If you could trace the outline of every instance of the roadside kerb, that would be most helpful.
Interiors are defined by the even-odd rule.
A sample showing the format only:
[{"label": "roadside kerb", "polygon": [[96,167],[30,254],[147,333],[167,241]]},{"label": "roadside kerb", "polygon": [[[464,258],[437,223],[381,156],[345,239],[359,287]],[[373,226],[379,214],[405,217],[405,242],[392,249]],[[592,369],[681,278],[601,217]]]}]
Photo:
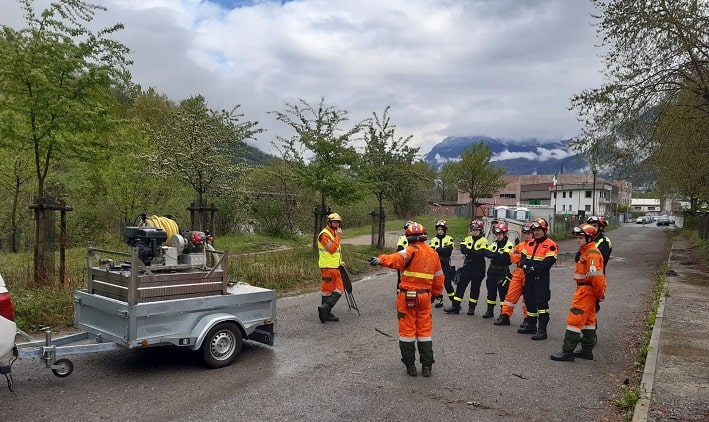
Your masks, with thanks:
[{"label": "roadside kerb", "polygon": [[[657,360],[659,352],[661,331],[664,314],[665,296],[666,289],[663,289],[659,302],[649,344],[643,373],[639,387],[639,397],[634,408],[632,422],[647,422],[649,413],[656,371]],[[672,254],[671,249],[667,261],[667,268],[670,269]]]}]

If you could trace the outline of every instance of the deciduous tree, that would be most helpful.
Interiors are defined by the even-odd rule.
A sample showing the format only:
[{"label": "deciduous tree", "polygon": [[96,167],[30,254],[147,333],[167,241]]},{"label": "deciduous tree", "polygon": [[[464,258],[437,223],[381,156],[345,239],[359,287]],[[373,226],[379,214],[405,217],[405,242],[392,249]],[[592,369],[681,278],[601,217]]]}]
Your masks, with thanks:
[{"label": "deciduous tree", "polygon": [[378,204],[379,238],[376,243],[380,249],[384,246],[384,200],[391,200],[400,195],[397,193],[413,193],[417,181],[424,178],[424,175],[416,173],[413,168],[419,149],[408,145],[412,135],[397,138],[395,134],[395,125],[391,124],[389,113],[390,107],[386,107],[380,117],[375,112],[365,131],[365,148],[357,168],[358,172],[367,192],[371,193],[376,197]]},{"label": "deciduous tree", "polygon": [[492,151],[489,146],[481,142],[473,144],[470,148],[465,148],[460,160],[456,162],[450,162],[444,165],[454,176],[460,190],[469,194],[471,209],[471,218],[476,218],[476,198],[491,197],[507,184],[502,177],[506,171],[502,168],[497,166],[491,161],[492,155]]}]

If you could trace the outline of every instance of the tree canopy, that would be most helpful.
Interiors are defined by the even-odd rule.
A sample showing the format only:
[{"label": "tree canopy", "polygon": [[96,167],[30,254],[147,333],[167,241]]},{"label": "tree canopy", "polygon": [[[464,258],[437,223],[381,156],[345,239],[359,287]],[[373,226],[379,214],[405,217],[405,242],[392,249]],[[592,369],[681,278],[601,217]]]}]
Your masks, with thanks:
[{"label": "tree canopy", "polygon": [[475,219],[476,213],[476,199],[481,198],[490,197],[508,184],[502,178],[505,172],[503,168],[497,166],[491,161],[492,155],[492,151],[489,146],[482,142],[479,142],[464,150],[460,160],[456,162],[450,162],[444,165],[445,171],[450,173],[456,182],[458,187],[461,191],[469,194],[471,209],[471,217]]},{"label": "tree canopy", "polygon": [[[605,81],[602,86],[585,90],[571,97],[571,103],[584,127],[582,136],[574,143],[575,149],[586,152],[593,151],[593,144],[606,144],[604,148],[596,150],[606,154],[598,160],[630,170],[655,170],[665,185],[686,186],[681,179],[671,181],[673,172],[670,167],[682,167],[684,162],[673,149],[687,150],[694,136],[685,130],[668,131],[669,126],[679,130],[682,122],[692,122],[687,125],[700,131],[709,115],[709,2],[703,0],[666,0],[646,1],[624,0],[592,0],[599,13],[595,16],[603,55]],[[701,166],[695,169],[706,179],[709,167]],[[695,196],[696,191],[680,189],[682,195]]]}]

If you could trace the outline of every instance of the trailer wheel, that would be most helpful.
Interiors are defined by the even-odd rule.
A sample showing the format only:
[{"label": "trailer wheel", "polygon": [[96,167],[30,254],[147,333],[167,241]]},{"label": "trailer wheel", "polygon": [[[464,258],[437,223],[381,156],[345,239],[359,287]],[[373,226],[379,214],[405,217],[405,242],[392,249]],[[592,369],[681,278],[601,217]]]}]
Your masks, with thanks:
[{"label": "trailer wheel", "polygon": [[74,366],[72,362],[68,359],[60,359],[55,361],[52,365],[51,369],[54,375],[60,378],[63,378],[68,376],[73,372]]},{"label": "trailer wheel", "polygon": [[242,348],[243,341],[240,329],[233,322],[223,322],[214,326],[207,334],[201,347],[203,358],[206,365],[211,368],[218,368],[230,365],[235,361]]}]

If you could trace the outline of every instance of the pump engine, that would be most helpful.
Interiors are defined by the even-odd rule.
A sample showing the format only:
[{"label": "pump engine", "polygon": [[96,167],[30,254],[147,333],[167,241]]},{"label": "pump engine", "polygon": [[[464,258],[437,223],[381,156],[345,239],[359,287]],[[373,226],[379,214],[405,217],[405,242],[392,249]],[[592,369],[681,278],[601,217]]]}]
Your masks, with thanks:
[{"label": "pump engine", "polygon": [[176,221],[169,217],[147,216],[143,213],[139,225],[125,227],[124,234],[127,244],[132,248],[137,248],[139,258],[145,266],[156,266],[160,265],[170,267],[180,264],[188,265],[194,267],[202,267],[206,265],[205,248],[210,237],[206,233],[199,231],[184,230],[180,232]]}]

